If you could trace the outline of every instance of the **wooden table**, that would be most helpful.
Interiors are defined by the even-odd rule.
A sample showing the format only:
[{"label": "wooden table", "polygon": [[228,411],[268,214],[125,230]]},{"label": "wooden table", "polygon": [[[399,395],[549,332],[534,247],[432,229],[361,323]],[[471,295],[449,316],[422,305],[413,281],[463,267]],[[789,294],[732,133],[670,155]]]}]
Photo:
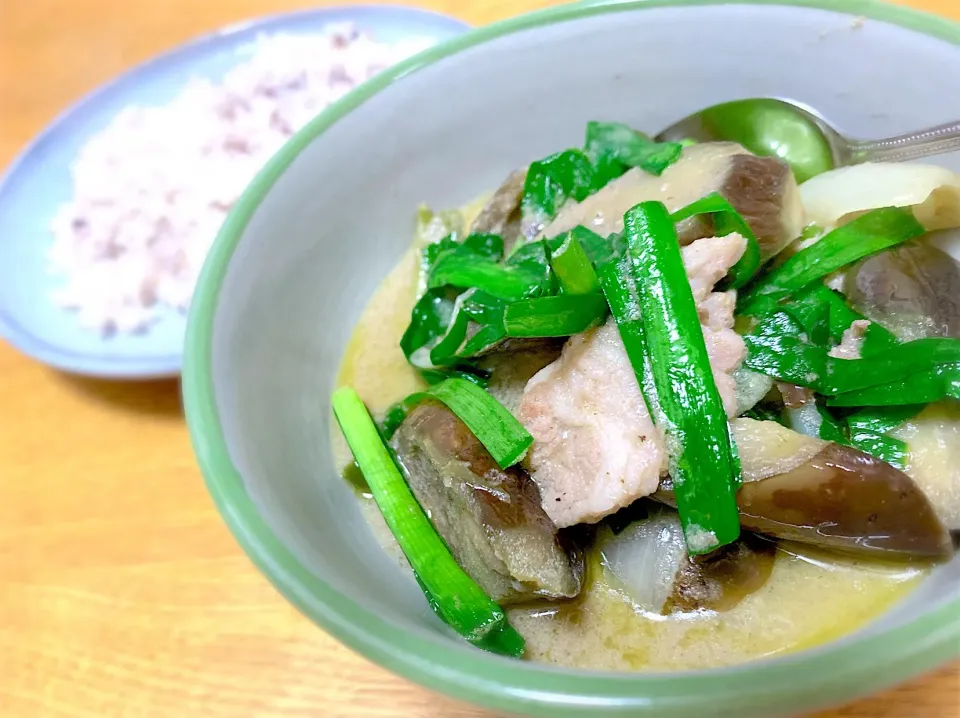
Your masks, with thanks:
[{"label": "wooden table", "polygon": [[[289,716],[447,718],[491,716],[427,692],[368,663],[316,629],[277,594],[241,552],[215,511],[196,467],[183,420],[177,383],[111,383],[67,377],[43,367],[0,345],[0,717],[251,718]],[[243,18],[314,3],[307,0],[204,0],[0,0],[0,168],[69,101],[125,68],[194,35]],[[898,689],[820,717],[953,718],[960,716],[960,668],[958,664]],[[478,24],[550,4],[549,0],[433,0],[421,3]],[[958,0],[914,0],[908,4],[960,18]]]}]

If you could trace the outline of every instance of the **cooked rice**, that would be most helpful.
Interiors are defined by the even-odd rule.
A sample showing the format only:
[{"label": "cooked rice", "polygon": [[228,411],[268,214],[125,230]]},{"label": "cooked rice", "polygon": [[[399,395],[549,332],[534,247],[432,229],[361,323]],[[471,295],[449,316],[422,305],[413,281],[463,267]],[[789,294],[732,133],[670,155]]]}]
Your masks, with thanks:
[{"label": "cooked rice", "polygon": [[338,25],[311,35],[278,34],[259,37],[248,58],[231,69],[219,84],[195,78],[168,104],[156,107],[127,107],[82,148],[72,167],[73,198],[59,210],[52,224],[54,239],[49,255],[52,271],[63,275],[66,283],[54,292],[53,299],[59,306],[76,311],[81,326],[107,334],[145,331],[166,309],[187,310],[203,261],[227,213],[256,173],[287,139],[321,110],[380,71],[433,43],[429,38],[415,38],[392,44],[379,42],[351,25]]}]

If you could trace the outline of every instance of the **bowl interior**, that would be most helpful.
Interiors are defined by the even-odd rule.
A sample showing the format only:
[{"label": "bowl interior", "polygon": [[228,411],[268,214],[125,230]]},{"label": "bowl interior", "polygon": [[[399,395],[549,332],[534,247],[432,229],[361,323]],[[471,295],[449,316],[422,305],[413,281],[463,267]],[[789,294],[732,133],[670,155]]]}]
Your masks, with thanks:
[{"label": "bowl interior", "polygon": [[[684,715],[694,707],[708,715],[770,715],[814,707],[861,693],[923,669],[956,651],[931,638],[934,622],[956,635],[960,562],[939,569],[914,595],[879,621],[835,645],[757,666],[691,675],[621,676],[569,672],[507,661],[463,646],[432,614],[412,579],[379,549],[347,486],[338,477],[330,455],[329,393],[350,331],[375,288],[409,244],[416,205],[456,206],[497,185],[512,168],[560,149],[581,144],[584,124],[591,119],[621,120],[652,132],[703,106],[740,97],[778,95],[804,101],[853,134],[871,138],[960,117],[960,94],[944,92],[944,69],[960,66],[960,27],[865,1],[848,14],[803,6],[653,2],[565,7],[485,29],[436,50],[398,70],[402,82],[376,81],[321,117],[291,143],[256,182],[224,229],[205,271],[191,320],[185,386],[191,430],[214,495],[244,546],[284,593],[327,629],[381,663],[431,685],[495,707],[547,715],[633,714]],[[960,171],[960,156],[939,159]]]}]

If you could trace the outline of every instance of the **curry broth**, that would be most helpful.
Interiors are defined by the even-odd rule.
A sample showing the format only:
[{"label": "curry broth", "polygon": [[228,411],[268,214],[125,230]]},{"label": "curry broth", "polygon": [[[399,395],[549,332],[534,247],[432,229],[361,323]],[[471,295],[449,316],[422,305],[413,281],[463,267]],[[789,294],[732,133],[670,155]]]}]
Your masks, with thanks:
[{"label": "curry broth", "polygon": [[[729,665],[827,642],[851,632],[883,613],[915,587],[924,572],[916,569],[895,569],[843,560],[818,558],[816,552],[790,553],[780,549],[768,583],[731,610],[720,613],[706,611],[666,616],[650,615],[637,608],[624,593],[606,581],[594,557],[588,561],[588,574],[582,594],[576,600],[507,609],[511,621],[527,640],[527,658],[572,667],[613,670],[677,670]],[[416,299],[419,247],[412,247],[378,288],[355,329],[344,356],[336,383],[352,385],[374,413],[382,413],[392,404],[423,386],[398,346]],[[360,503],[379,541],[402,565],[406,563],[373,501],[364,498]],[[340,432],[334,428],[333,445],[337,466],[346,466],[351,458]]]}]

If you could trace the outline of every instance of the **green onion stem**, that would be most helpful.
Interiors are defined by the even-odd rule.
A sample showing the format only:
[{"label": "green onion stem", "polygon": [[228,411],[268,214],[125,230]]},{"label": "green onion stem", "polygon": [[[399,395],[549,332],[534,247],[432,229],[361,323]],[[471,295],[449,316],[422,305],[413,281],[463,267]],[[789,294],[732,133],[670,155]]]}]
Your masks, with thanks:
[{"label": "green onion stem", "polygon": [[352,388],[344,387],[333,393],[332,400],[333,410],[346,439],[389,528],[396,538],[431,606],[441,618],[469,642],[490,651],[518,657],[524,653],[524,640],[509,623],[503,611],[458,564],[416,500],[379,433],[364,403]]},{"label": "green onion stem", "polygon": [[551,257],[551,265],[563,292],[572,295],[584,295],[598,293],[600,289],[596,272],[582,245],[573,233],[569,233],[564,241]]},{"label": "green onion stem", "polygon": [[445,404],[470,430],[489,452],[501,468],[506,468],[520,461],[533,442],[533,438],[512,414],[490,394],[476,383],[457,377],[451,377],[423,391],[412,394],[391,409],[391,425],[396,424],[401,410],[406,416],[420,401],[432,399]]},{"label": "green onion stem", "polygon": [[[706,553],[738,539],[740,528],[735,493],[741,479],[733,450],[726,414],[713,378],[695,302],[684,267],[674,222],[662,203],[645,201],[628,211],[625,216],[628,262],[625,267],[633,281],[619,283],[619,287],[607,280],[603,288],[617,295],[623,286],[635,286],[639,304],[619,295],[610,304],[625,343],[634,344],[627,351],[642,390],[649,391],[647,375],[652,375],[658,409],[653,416],[666,436],[679,513],[691,554]],[[638,363],[638,336],[642,336],[644,363]]]},{"label": "green onion stem", "polygon": [[525,300],[508,305],[504,312],[504,326],[507,336],[516,338],[555,337],[569,336],[583,332],[601,322],[607,314],[607,306],[602,294],[598,293],[581,295],[569,294]]},{"label": "green onion stem", "polygon": [[747,292],[740,297],[739,310],[742,314],[755,315],[769,311],[781,300],[791,294],[849,264],[922,235],[926,231],[908,208],[887,207],[873,210],[830,232],[814,244],[798,252],[778,267],[767,274]]}]

